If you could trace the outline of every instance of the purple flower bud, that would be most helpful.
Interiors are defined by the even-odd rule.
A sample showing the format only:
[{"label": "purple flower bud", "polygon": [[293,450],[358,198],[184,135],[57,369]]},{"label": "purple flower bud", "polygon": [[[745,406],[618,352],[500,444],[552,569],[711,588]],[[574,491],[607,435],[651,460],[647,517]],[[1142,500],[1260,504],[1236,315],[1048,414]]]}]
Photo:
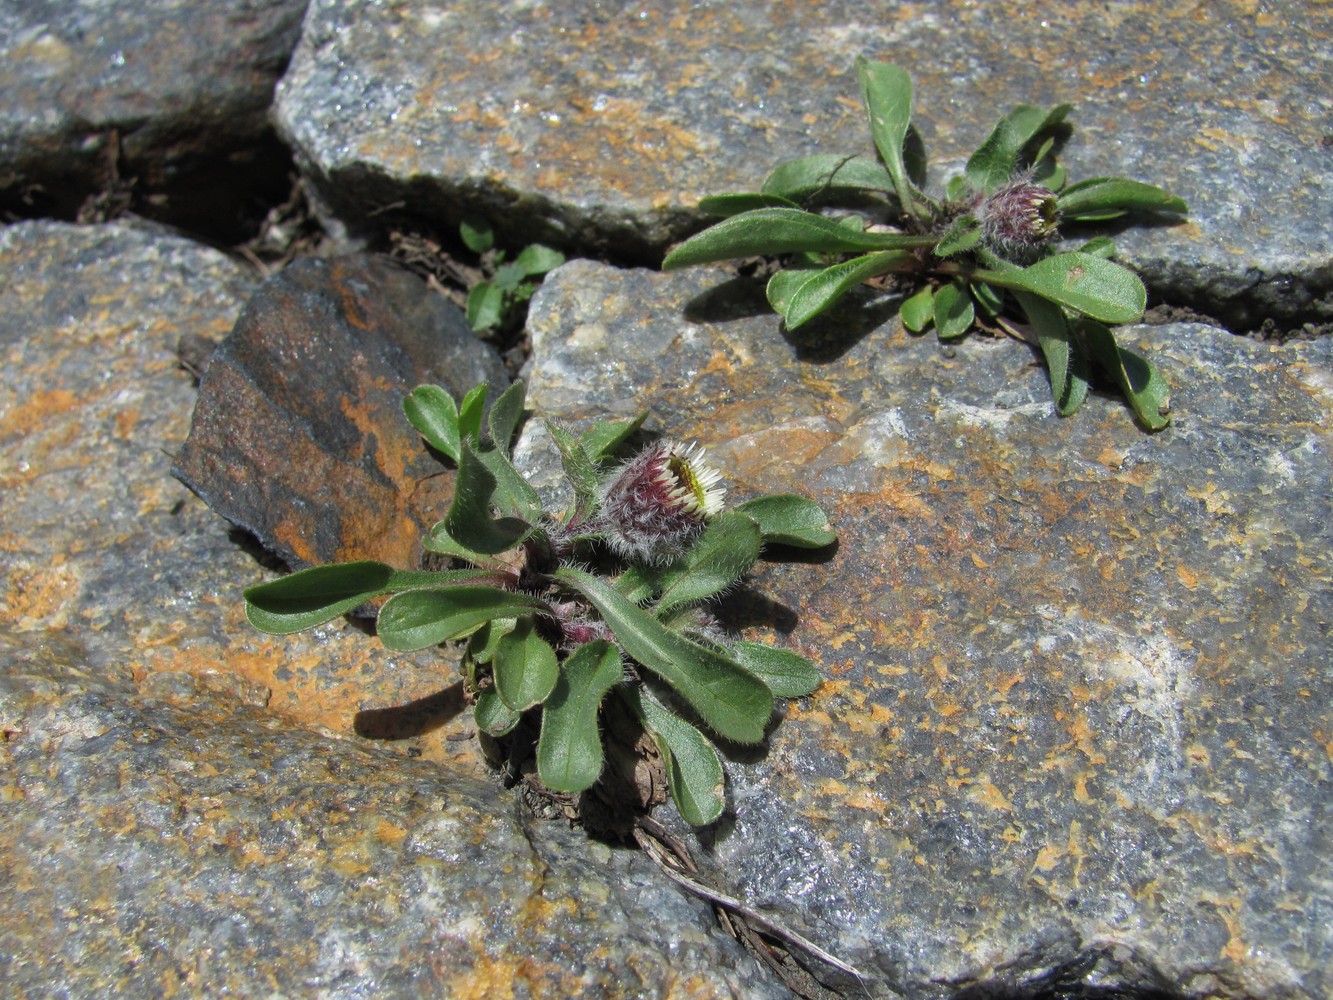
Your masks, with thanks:
[{"label": "purple flower bud", "polygon": [[1018,175],[980,202],[973,212],[983,228],[985,239],[997,252],[1023,256],[1048,242],[1055,236],[1059,218],[1058,199],[1052,191],[1031,181],[1027,175]]},{"label": "purple flower bud", "polygon": [[720,473],[705,463],[702,448],[663,441],[651,445],[623,467],[617,476],[603,488],[599,520],[609,544],[625,557],[648,563],[663,564],[680,557],[708,519],[721,511],[725,489],[719,485]]}]

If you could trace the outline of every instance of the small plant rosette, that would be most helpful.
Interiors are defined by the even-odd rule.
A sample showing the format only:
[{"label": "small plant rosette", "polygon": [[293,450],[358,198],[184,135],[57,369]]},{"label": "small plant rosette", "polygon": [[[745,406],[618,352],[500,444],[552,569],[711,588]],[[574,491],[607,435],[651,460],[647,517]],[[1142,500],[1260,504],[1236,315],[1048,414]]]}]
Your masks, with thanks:
[{"label": "small plant rosette", "polygon": [[[1188,210],[1183,200],[1156,186],[1127,178],[1096,177],[1070,184],[1055,154],[1071,105],[1044,109],[1022,104],[1003,117],[938,199],[925,193],[926,158],[912,123],[912,80],[899,65],[860,59],[856,67],[878,159],[821,153],[786,161],[771,172],[758,192],[703,198],[700,209],[726,218],[674,248],[663,261],[664,270],[751,256],[779,257],[783,266],[768,278],[767,300],[791,330],[810,322],[860,284],[891,281],[905,292],[899,313],[905,327],[916,333],[933,327],[941,340],[951,340],[978,328],[1011,334],[1037,346],[1046,362],[1057,412],[1070,416],[1084,403],[1095,371],[1116,386],[1146,429],[1159,430],[1169,423],[1169,387],[1150,361],[1119,346],[1111,327],[1140,320],[1146,307],[1146,289],[1137,275],[1114,260],[1116,245],[1103,235],[1068,250],[1056,244],[1062,226],[1102,222],[1131,214],[1176,220]],[[870,203],[879,210],[866,214],[848,207]]]},{"label": "small plant rosette", "polygon": [[450,558],[459,569],[402,571],[372,560],[309,568],[244,591],[247,619],[261,631],[282,635],[312,628],[381,598],[377,635],[390,650],[411,650],[462,641],[462,667],[477,726],[495,738],[513,734],[525,717],[537,721],[536,771],[544,789],[570,796],[592,789],[605,771],[604,715],[618,712],[649,735],[658,752],[670,796],[687,822],[700,827],[716,820],[725,806],[723,768],[714,740],[751,744],[762,741],[773,718],[775,699],[809,695],[821,682],[813,663],[791,650],[739,639],[725,632],[708,608],[742,579],[770,544],[818,550],[836,539],[820,506],[798,495],[761,496],[727,509],[721,479],[700,448],[663,441],[651,442],[625,463],[614,455],[639,428],[644,417],[600,423],[579,435],[547,422],[574,499],[570,509],[553,516],[512,461],[511,445],[524,417],[524,385],[511,385],[486,411],[487,386],[479,386],[457,403],[440,387],[420,386],[404,400],[404,413],[430,446],[459,466],[450,510],[422,542],[427,550]]}]

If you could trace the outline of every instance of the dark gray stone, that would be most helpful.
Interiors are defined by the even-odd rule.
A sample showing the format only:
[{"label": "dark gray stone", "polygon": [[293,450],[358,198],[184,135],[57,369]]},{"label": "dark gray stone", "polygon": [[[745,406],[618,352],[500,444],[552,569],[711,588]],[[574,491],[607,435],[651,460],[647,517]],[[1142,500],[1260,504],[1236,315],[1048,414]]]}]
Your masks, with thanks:
[{"label": "dark gray stone", "polygon": [[354,0],[315,0],[277,102],[278,123],[333,212],[362,227],[405,218],[453,228],[464,213],[484,214],[510,242],[544,241],[648,261],[703,221],[694,208],[700,196],[754,188],[781,159],[819,151],[872,153],[853,67],[859,54],[899,61],[915,76],[918,125],[937,165],[931,182],[940,185],[1014,104],[1076,104],[1066,159],[1074,178],[1121,174],[1165,186],[1189,201],[1188,224],[1126,231],[1120,239],[1124,260],[1141,270],[1156,293],[1246,328],[1269,318],[1285,326],[1333,318],[1333,263],[1327,229],[1333,206],[1328,170],[1333,11],[1292,0],[1264,4],[1221,2],[1190,9],[1147,3],[1036,5],[1007,0],[982,4],[835,2],[798,7],[752,2],[674,9],[627,3],[498,5],[472,0],[443,7],[425,0],[373,6]]},{"label": "dark gray stone", "polygon": [[[722,887],[798,930],[872,976],[871,995],[920,998],[1081,988],[1232,998],[1323,998],[1333,986],[1331,678],[1333,339],[1271,347],[1200,325],[1126,328],[1121,338],[1151,355],[1173,385],[1173,425],[1155,436],[1141,432],[1120,400],[1095,394],[1073,418],[1055,416],[1044,371],[1023,344],[972,337],[947,350],[884,319],[892,305],[864,300],[793,336],[762,308],[762,288],[708,269],[667,276],[573,261],[552,274],[533,300],[529,405],[573,424],[648,408],[658,430],[705,445],[736,497],[793,490],[815,497],[830,513],[840,541],[832,558],[763,564],[730,612],[756,636],[788,644],[816,660],[827,681],[810,699],[795,703],[761,755],[740,755],[729,766],[731,812],[694,841],[706,868]],[[530,435],[524,460],[551,469],[551,455]]]},{"label": "dark gray stone", "polygon": [[[637,852],[611,850],[560,824],[534,825],[483,761],[448,658],[391,656],[354,626],[339,622],[306,635],[278,638],[256,634],[244,621],[239,590],[267,575],[211,512],[168,474],[172,455],[184,439],[196,390],[173,354],[182,332],[224,336],[257,283],[255,276],[215,250],[123,225],[89,228],[34,222],[0,229],[0,351],[0,886],[0,979],[12,995],[122,996],[184,994],[388,996],[783,996],[784,991],[718,929],[706,905],[682,895]],[[374,742],[354,735],[360,723],[388,736],[393,718],[416,720],[411,736]]]},{"label": "dark gray stone", "polygon": [[265,184],[286,184],[281,150],[274,144],[267,120],[274,84],[286,65],[297,38],[307,0],[157,0],[129,5],[83,0],[55,0],[39,3],[8,3],[0,7],[0,89],[6,96],[0,111],[0,202],[25,214],[54,211],[71,217],[85,198],[133,178],[137,209],[214,232],[232,222],[226,215],[254,211],[244,200],[260,191],[268,197],[283,196],[286,190],[264,191]]}]

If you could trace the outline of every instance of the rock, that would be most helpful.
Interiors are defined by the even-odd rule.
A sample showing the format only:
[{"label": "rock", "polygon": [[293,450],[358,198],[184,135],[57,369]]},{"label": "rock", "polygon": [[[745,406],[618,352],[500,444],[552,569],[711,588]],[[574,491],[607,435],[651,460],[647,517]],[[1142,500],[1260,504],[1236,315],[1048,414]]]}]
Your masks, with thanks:
[{"label": "rock", "polygon": [[383,258],[356,255],[331,261],[303,258],[269,279],[250,301],[235,329],[212,356],[202,379],[190,434],[177,459],[173,472],[214,509],[250,532],[294,569],[325,562],[375,559],[408,569],[420,566],[420,535],[448,509],[453,478],[430,454],[402,412],[402,397],[422,382],[445,386],[457,400],[483,380],[502,388],[509,380],[495,352],[473,336],[461,311],[413,275]]},{"label": "rock", "polygon": [[[532,302],[529,406],[572,424],[649,408],[657,430],[705,445],[738,500],[760,492],[805,492],[831,511],[840,542],[833,557],[764,563],[730,612],[756,638],[788,644],[816,660],[827,680],[811,698],[794,704],[762,753],[737,755],[728,766],[730,814],[692,841],[707,872],[728,891],[870,974],[871,996],[1029,995],[1105,988],[1121,995],[1251,998],[1326,997],[1331,990],[1333,852],[1329,852],[1331,553],[1333,340],[1267,346],[1202,325],[1126,328],[1123,338],[1149,352],[1173,385],[1173,425],[1155,436],[1139,431],[1122,401],[1097,394],[1071,419],[1055,416],[1045,375],[1027,346],[972,336],[948,350],[885,319],[894,305],[866,298],[794,335],[763,309],[763,288],[708,269],[665,275],[573,261],[552,274]],[[555,459],[529,440],[525,460],[551,469]],[[829,980],[855,995],[858,983]]]},{"label": "rock", "polygon": [[58,0],[40,4],[7,4],[0,11],[0,87],[7,96],[0,114],[0,204],[23,214],[56,213],[72,217],[85,199],[100,194],[127,195],[132,180],[136,209],[184,225],[225,233],[239,224],[232,216],[254,213],[253,197],[280,202],[288,187],[285,152],[275,142],[266,118],[275,82],[285,68],[297,38],[307,0],[224,1],[164,0],[132,6],[110,5],[93,0]]},{"label": "rock", "polygon": [[648,262],[704,221],[694,207],[702,195],[755,189],[772,167],[786,158],[814,152],[872,153],[853,66],[858,55],[899,61],[915,76],[917,122],[936,165],[931,183],[940,187],[1012,105],[1074,103],[1074,135],[1064,153],[1073,178],[1122,174],[1165,186],[1188,201],[1188,224],[1128,230],[1118,237],[1124,260],[1141,270],[1156,294],[1246,328],[1268,317],[1288,325],[1333,318],[1333,262],[1325,229],[1333,211],[1333,187],[1327,184],[1327,97],[1333,77],[1326,44],[1333,15],[1300,3],[1214,4],[1190,16],[1162,5],[1074,3],[1053,11],[1009,0],[984,4],[919,3],[896,8],[845,0],[787,10],[767,4],[735,4],[678,12],[619,2],[596,6],[536,3],[513,10],[474,0],[442,7],[424,0],[372,6],[350,0],[316,0],[276,101],[278,125],[334,214],[376,231],[404,220],[454,230],[462,214],[481,214],[511,244],[539,241]]},{"label": "rock", "polygon": [[[396,996],[528,993],[539,996],[591,994],[783,996],[771,977],[721,933],[707,908],[670,885],[642,855],[590,843],[582,831],[532,822],[481,761],[447,658],[391,656],[350,624],[283,639],[256,634],[243,620],[239,590],[266,575],[216,516],[169,475],[170,456],[184,441],[195,391],[173,352],[183,332],[223,337],[258,281],[224,255],[171,236],[121,225],[89,228],[30,222],[0,230],[0,343],[5,354],[0,399],[0,877],[6,893],[0,940],[9,992],[87,996],[217,992]],[[411,737],[371,741],[353,737],[359,723],[381,736]]]}]

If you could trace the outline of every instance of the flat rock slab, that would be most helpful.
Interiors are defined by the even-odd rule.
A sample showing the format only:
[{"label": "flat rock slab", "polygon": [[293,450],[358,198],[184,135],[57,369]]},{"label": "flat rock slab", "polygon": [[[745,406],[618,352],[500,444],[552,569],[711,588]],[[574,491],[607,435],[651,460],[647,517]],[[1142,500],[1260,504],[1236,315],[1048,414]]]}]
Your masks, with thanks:
[{"label": "flat rock slab", "polygon": [[649,261],[704,221],[694,208],[700,196],[754,188],[785,158],[816,152],[872,153],[853,65],[859,55],[898,61],[915,76],[917,122],[936,165],[931,183],[941,186],[1010,106],[1073,102],[1075,133],[1064,154],[1073,178],[1121,174],[1163,185],[1189,201],[1189,224],[1124,232],[1121,252],[1159,294],[1244,326],[1333,318],[1333,251],[1327,234],[1333,206],[1328,149],[1333,78],[1333,11],[1293,0],[1264,4],[1222,1],[1195,7],[1132,3],[1073,3],[1054,8],[1009,0],[980,4],[929,2],[886,5],[850,0],[792,6],[746,2],[675,10],[630,3],[497,5],[474,0],[442,6],[425,0],[371,6],[355,0],[314,0],[293,62],[278,91],[276,119],[335,213],[362,226],[388,207],[451,228],[465,212],[487,216],[504,239],[519,243],[537,240]]},{"label": "flat rock slab", "polygon": [[[945,997],[964,989],[1033,991],[1081,987],[1204,997],[1327,997],[1333,960],[1331,701],[1333,340],[1269,347],[1200,324],[1126,329],[1127,345],[1148,352],[1174,386],[1172,426],[1153,436],[1138,430],[1121,401],[1097,395],[1072,419],[1055,416],[1044,371],[1024,344],[971,337],[948,350],[881,320],[891,306],[862,299],[789,340],[763,308],[762,287],[710,269],[665,276],[574,261],[553,273],[532,302],[529,406],[573,423],[650,408],[658,430],[705,445],[738,499],[760,492],[802,491],[830,510],[840,544],[831,559],[762,564],[731,614],[816,660],[828,680],[776,729],[766,753],[729,764],[731,813],[694,841],[721,885],[871,975],[872,996]],[[555,464],[533,439],[526,461]]]},{"label": "flat rock slab", "polygon": [[374,559],[409,569],[420,565],[420,537],[448,508],[454,477],[430,454],[402,412],[403,396],[423,382],[443,386],[457,399],[483,381],[499,390],[509,383],[503,365],[493,350],[473,336],[460,309],[429,288],[425,282],[382,257],[355,255],[334,260],[300,259],[269,279],[248,302],[235,328],[212,355],[203,375],[189,435],[172,471],[216,511],[247,530],[294,569],[326,562]]},{"label": "flat rock slab", "polygon": [[135,5],[109,4],[93,0],[55,0],[39,3],[9,3],[0,8],[0,147],[0,198],[11,208],[72,214],[82,199],[112,185],[117,170],[121,180],[135,179],[138,190],[189,202],[199,216],[181,219],[187,206],[158,205],[162,213],[189,222],[219,225],[233,188],[250,186],[276,151],[262,148],[273,89],[296,43],[307,0],[155,0]]},{"label": "flat rock slab", "polygon": [[[0,352],[0,886],[0,975],[11,993],[98,996],[185,994],[390,996],[597,995],[782,997],[783,993],[717,926],[705,905],[685,897],[636,852],[612,851],[559,824],[535,825],[480,761],[448,658],[391,656],[356,628],[341,623],[285,639],[258,635],[244,623],[239,590],[266,575],[216,516],[169,475],[171,457],[185,438],[196,389],[175,358],[175,343],[186,331],[221,338],[259,282],[249,272],[215,251],[152,230],[31,223],[0,229]],[[375,742],[352,738],[362,725],[400,740]]]}]

